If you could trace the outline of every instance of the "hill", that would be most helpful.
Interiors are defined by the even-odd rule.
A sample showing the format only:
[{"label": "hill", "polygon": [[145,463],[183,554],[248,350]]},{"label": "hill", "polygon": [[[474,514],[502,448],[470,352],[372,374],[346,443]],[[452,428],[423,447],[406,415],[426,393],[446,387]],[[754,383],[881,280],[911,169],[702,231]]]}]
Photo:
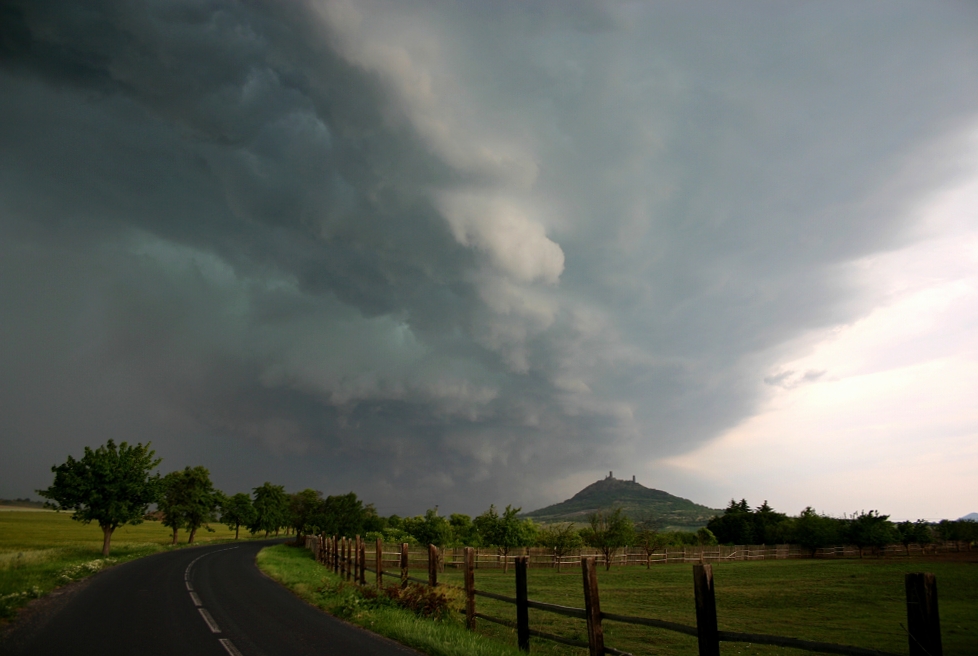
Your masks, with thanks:
[{"label": "hill", "polygon": [[972,512],[960,518],[959,517],[959,521],[978,521],[978,512]]},{"label": "hill", "polygon": [[705,525],[711,517],[722,512],[660,490],[648,488],[636,482],[616,479],[609,472],[609,477],[591,484],[566,501],[527,513],[522,515],[541,523],[573,522],[586,523],[589,514],[599,511],[608,511],[620,505],[635,523],[649,518],[658,521],[662,530],[694,530]]}]

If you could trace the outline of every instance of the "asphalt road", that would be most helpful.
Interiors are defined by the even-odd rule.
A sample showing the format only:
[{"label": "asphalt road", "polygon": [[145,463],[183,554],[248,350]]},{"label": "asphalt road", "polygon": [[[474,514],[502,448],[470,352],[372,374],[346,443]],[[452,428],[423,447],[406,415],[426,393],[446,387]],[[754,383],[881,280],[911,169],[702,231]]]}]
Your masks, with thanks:
[{"label": "asphalt road", "polygon": [[248,542],[237,545],[222,544],[158,554],[107,569],[67,598],[12,632],[0,645],[0,653],[12,656],[77,655],[124,656],[145,655],[188,656],[313,656],[350,655],[417,656],[417,652],[333,618],[307,604],[261,573],[254,563],[257,552],[269,543]]}]

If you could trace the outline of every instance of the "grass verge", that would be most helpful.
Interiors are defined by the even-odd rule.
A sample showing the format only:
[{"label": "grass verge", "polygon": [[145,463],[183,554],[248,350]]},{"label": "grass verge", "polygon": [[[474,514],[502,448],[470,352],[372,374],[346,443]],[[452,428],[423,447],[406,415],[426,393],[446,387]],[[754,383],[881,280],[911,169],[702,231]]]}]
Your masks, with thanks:
[{"label": "grass verge", "polygon": [[[170,545],[170,531],[156,522],[145,522],[139,525],[121,527],[114,532],[110,557],[101,557],[102,535],[98,526],[81,524],[70,519],[70,514],[45,511],[0,511],[0,625],[15,617],[19,608],[61,586],[87,577],[107,567],[159,552],[187,546],[184,542],[174,547]],[[221,525],[212,533],[198,534],[198,544],[231,540],[235,534]]]},{"label": "grass verge", "polygon": [[[460,614],[453,612],[445,619],[435,620],[422,618],[410,611],[396,606],[384,597],[371,598],[363,594],[357,586],[345,582],[328,570],[315,562],[305,549],[280,545],[263,549],[256,559],[261,570],[309,603],[337,617],[432,656],[518,656],[522,653],[513,645],[503,644],[466,630]],[[456,601],[457,605],[453,610],[461,607],[461,596]]]}]

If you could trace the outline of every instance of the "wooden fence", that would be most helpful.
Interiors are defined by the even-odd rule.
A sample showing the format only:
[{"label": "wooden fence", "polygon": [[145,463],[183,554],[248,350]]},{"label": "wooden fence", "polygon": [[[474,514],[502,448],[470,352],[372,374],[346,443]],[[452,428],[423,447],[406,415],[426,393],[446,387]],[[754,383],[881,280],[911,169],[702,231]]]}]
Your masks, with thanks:
[{"label": "wooden fence", "polygon": [[[720,642],[736,642],[773,645],[814,652],[856,656],[899,656],[888,652],[840,644],[819,642],[774,635],[719,631],[718,626],[712,565],[703,562],[711,551],[701,550],[693,567],[693,579],[696,613],[696,626],[655,619],[601,612],[597,576],[598,555],[578,555],[583,577],[584,608],[564,606],[527,598],[527,580],[532,554],[512,555],[515,572],[515,597],[475,589],[475,573],[479,560],[478,550],[470,547],[462,548],[462,561],[448,560],[446,551],[429,544],[424,558],[411,558],[412,550],[406,542],[396,551],[385,551],[385,545],[378,539],[371,554],[373,567],[369,567],[365,542],[357,535],[353,540],[345,537],[307,536],[305,545],[319,562],[346,579],[366,586],[366,571],[374,574],[378,589],[383,588],[383,576],[392,577],[403,585],[414,582],[434,587],[439,585],[438,575],[447,565],[464,569],[464,581],[466,626],[474,631],[477,618],[516,629],[519,648],[528,653],[531,636],[585,649],[593,656],[605,654],[632,656],[627,653],[604,644],[603,623],[607,621],[652,627],[697,637],[700,656],[719,656]],[[942,648],[935,576],[928,573],[907,573],[905,579],[909,656],[942,656]],[[529,608],[585,620],[589,641],[585,642],[530,629]],[[476,596],[482,596],[516,606],[516,622],[476,612]],[[411,562],[418,564],[422,561],[427,571],[426,580],[410,576]],[[750,549],[731,552],[728,556],[739,553],[747,560]],[[397,571],[384,570],[387,565],[398,567]],[[683,562],[688,562],[689,554],[683,553]],[[629,562],[627,552],[622,561]],[[553,559],[547,566],[555,566]]]},{"label": "wooden fence", "polygon": [[[848,545],[819,549],[814,553],[797,545],[769,545],[697,546],[666,548],[651,554],[634,547],[621,549],[612,558],[612,566],[646,566],[659,564],[702,563],[754,560],[813,558],[826,559],[871,557],[900,558],[936,555],[972,551],[970,542],[949,542],[926,545],[889,545],[874,555],[868,548],[862,550],[862,557],[858,546]],[[576,549],[558,559],[551,549],[536,547],[512,549],[506,556],[498,548],[475,548],[475,569],[502,568],[505,560],[507,566],[512,566],[518,558],[527,557],[530,568],[553,568],[559,565],[577,565],[582,557],[593,557],[600,566],[605,564],[605,556],[596,549]],[[464,565],[465,548],[439,548],[439,571],[446,569],[461,569]],[[409,564],[413,567],[427,567],[428,548],[415,546],[408,549]],[[385,555],[395,565],[400,565],[400,546],[387,545]]]}]

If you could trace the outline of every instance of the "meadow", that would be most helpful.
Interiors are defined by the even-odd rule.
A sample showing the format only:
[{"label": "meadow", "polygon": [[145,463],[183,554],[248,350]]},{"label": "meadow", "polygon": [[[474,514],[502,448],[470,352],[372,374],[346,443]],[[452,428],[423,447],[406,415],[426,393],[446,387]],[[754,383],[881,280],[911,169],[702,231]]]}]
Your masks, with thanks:
[{"label": "meadow", "polygon": [[[170,531],[158,522],[148,521],[138,525],[121,527],[114,532],[110,557],[101,558],[102,532],[96,524],[83,525],[70,519],[70,513],[24,510],[0,510],[0,622],[8,620],[14,616],[18,608],[58,587],[89,576],[109,566],[172,548]],[[214,532],[198,531],[195,543],[232,540],[235,534],[222,525],[213,525]],[[179,546],[185,546],[187,535],[181,530]]]},{"label": "meadow", "polygon": [[[978,564],[971,554],[960,554],[964,559],[801,559],[713,563],[720,629],[734,632],[768,634],[854,646],[900,654],[908,653],[904,573],[929,571],[937,576],[944,654],[978,654]],[[696,626],[691,564],[676,564],[646,568],[633,566],[597,571],[603,612],[664,620]],[[696,655],[697,639],[678,633],[605,620],[605,646],[636,654]],[[560,573],[548,568],[531,568],[528,573],[529,599],[575,607],[584,607],[581,568],[572,566]],[[530,626],[534,629],[586,643],[585,621],[530,609]],[[305,573],[292,581],[309,590],[337,578],[303,550],[289,549],[293,566]],[[476,589],[513,597],[515,593],[515,573],[494,568],[475,570]],[[811,653],[793,649],[741,643],[722,643],[722,654],[766,655]],[[516,647],[515,630],[479,618],[476,633],[500,645]],[[477,612],[515,622],[515,606],[480,596],[476,598]],[[531,653],[558,656],[584,654],[584,650],[533,637]],[[455,588],[453,593],[461,601],[462,572],[449,568],[439,575],[439,582]],[[427,572],[420,568],[411,570],[412,577],[425,579]],[[385,585],[396,584],[397,577],[385,576]],[[462,616],[453,612],[454,624],[462,626]],[[334,600],[322,607],[344,608]],[[368,587],[374,583],[373,574],[367,573]],[[355,594],[348,583],[347,595]],[[439,653],[416,646],[427,653]]]},{"label": "meadow", "polygon": [[[978,562],[864,559],[838,560],[794,559],[713,563],[719,630],[770,634],[856,646],[902,654],[908,651],[904,573],[927,570],[937,576],[944,654],[978,654]],[[646,569],[635,566],[598,571],[601,608],[604,612],[666,620],[696,626],[691,564],[669,564]],[[604,621],[605,645],[637,654],[693,655],[697,653],[697,639],[674,632]],[[529,599],[583,608],[582,576],[579,566],[560,573],[549,569],[528,570]],[[530,609],[530,628],[586,642],[585,621]],[[515,578],[496,569],[476,570],[475,589],[515,596]],[[802,654],[811,652],[768,646],[722,642],[723,654]],[[515,621],[515,606],[477,596],[477,612]],[[579,649],[533,638],[531,652],[556,656],[585,653]],[[478,632],[515,645],[514,630],[479,620]],[[463,586],[461,573],[448,570],[439,580],[454,585]]]}]

